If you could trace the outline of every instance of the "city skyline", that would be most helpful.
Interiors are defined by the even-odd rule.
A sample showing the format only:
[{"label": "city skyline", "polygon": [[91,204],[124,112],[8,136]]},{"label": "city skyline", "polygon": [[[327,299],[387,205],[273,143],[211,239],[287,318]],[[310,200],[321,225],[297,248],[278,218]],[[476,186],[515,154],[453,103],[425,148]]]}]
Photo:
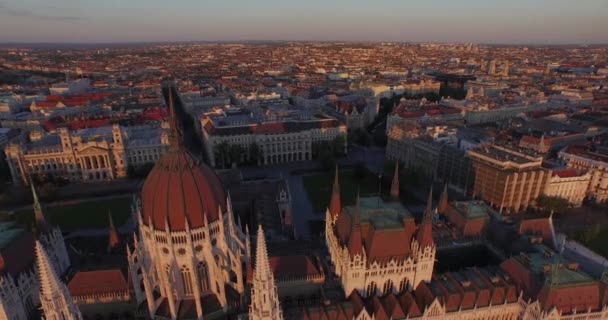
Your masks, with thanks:
[{"label": "city skyline", "polygon": [[58,0],[53,1],[25,0],[17,3],[13,1],[0,1],[0,43],[99,43],[278,40],[295,41],[355,41],[436,42],[469,42],[495,44],[608,44],[608,36],[601,31],[608,29],[608,22],[604,18],[608,12],[608,6],[600,0],[570,1],[514,1],[497,3],[469,0],[457,2],[429,1],[412,3],[387,0],[376,2],[372,5],[363,1],[350,1],[347,5],[334,1],[315,1],[289,3],[267,0],[251,3],[211,1],[203,2],[184,0],[170,3],[157,0],[148,1],[134,0],[127,7],[117,1],[106,2]]}]

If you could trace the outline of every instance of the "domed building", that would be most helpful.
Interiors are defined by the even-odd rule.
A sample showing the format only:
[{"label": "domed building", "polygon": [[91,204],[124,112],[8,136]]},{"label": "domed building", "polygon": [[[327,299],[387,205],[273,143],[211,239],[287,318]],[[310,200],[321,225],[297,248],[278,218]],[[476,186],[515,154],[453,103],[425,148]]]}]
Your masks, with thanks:
[{"label": "domed building", "polygon": [[219,178],[213,170],[201,163],[182,146],[182,139],[175,115],[174,103],[178,97],[174,87],[168,86],[164,90],[169,111],[171,148],[154,166],[144,183],[140,193],[133,198],[133,213],[138,219],[138,233],[135,237],[134,248],[128,252],[129,265],[135,296],[142,309],[155,319],[201,319],[211,314],[224,312],[230,308],[238,306],[245,289],[244,276],[250,255],[249,238],[242,231],[240,224],[234,221],[230,197],[225,190]]}]

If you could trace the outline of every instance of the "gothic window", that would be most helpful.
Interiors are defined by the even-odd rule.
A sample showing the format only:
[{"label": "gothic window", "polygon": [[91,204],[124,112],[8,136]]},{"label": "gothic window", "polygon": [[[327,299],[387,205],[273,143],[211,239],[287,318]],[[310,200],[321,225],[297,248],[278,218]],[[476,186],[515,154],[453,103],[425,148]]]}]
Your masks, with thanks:
[{"label": "gothic window", "polygon": [[237,276],[235,272],[231,270],[229,274],[229,278],[231,282],[236,284],[237,282]]},{"label": "gothic window", "polygon": [[192,277],[189,269],[185,266],[183,266],[181,270],[181,276],[183,285],[184,293],[184,294],[188,295],[192,295],[193,293]]},{"label": "gothic window", "polygon": [[368,284],[366,294],[367,292],[367,297],[374,296],[376,292],[377,287],[376,283],[372,281]]},{"label": "gothic window", "polygon": [[201,286],[201,291],[204,291],[209,290],[208,270],[206,264],[202,262],[198,264],[198,275]]},{"label": "gothic window", "polygon": [[399,287],[399,291],[401,292],[405,292],[407,288],[408,282],[406,278],[404,278],[400,283]]},{"label": "gothic window", "polygon": [[387,280],[384,284],[383,291],[385,294],[388,294],[392,292],[394,286],[392,281],[391,280]]}]

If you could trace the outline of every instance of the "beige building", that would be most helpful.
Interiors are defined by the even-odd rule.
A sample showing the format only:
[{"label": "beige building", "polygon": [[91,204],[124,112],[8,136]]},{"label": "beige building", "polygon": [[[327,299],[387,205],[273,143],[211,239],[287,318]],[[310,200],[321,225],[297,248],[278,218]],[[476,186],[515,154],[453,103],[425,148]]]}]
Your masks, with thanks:
[{"label": "beige building", "polygon": [[325,238],[334,272],[340,280],[345,295],[357,294],[363,297],[383,296],[389,294],[405,292],[416,287],[422,282],[431,280],[435,258],[436,247],[432,237],[432,224],[431,220],[432,210],[430,197],[421,224],[417,226],[412,215],[399,203],[399,182],[395,176],[391,190],[392,200],[387,202],[377,197],[357,198],[356,205],[341,206],[338,176],[336,172],[330,205],[326,212]]},{"label": "beige building", "polygon": [[608,155],[603,153],[590,151],[586,146],[568,146],[560,151],[558,154],[559,159],[565,161],[568,167],[588,171],[591,176],[590,179],[587,190],[587,195],[594,198],[597,203],[608,200]]},{"label": "beige building", "polygon": [[553,171],[551,176],[548,181],[544,194],[553,197],[557,197],[565,199],[574,206],[578,207],[582,205],[582,203],[586,196],[588,187],[591,180],[591,175],[587,172],[582,172],[572,169],[568,169],[564,170],[559,170]]},{"label": "beige building", "polygon": [[167,151],[168,139],[165,130],[158,127],[144,126],[123,127],[118,125],[71,131],[66,128],[60,128],[57,133],[44,135],[40,134],[30,134],[30,141],[16,141],[5,146],[5,152],[14,183],[28,184],[27,177],[31,175],[54,175],[67,178],[71,181],[81,181],[90,182],[110,180],[125,177],[130,166],[134,168],[154,163]]},{"label": "beige building", "polygon": [[473,189],[473,194],[479,197],[503,213],[516,213],[526,208],[544,192],[547,181],[550,175],[549,171],[541,167],[543,159],[542,157],[529,155],[513,149],[494,145],[468,150],[467,155],[471,159],[475,174],[475,179]]},{"label": "beige building", "polygon": [[[220,165],[222,161],[218,146],[225,143],[231,146],[239,146],[243,151],[241,161],[255,160],[260,165],[265,165],[305,160],[312,160],[313,145],[324,141],[330,142],[339,137],[344,137],[344,147],[346,152],[346,140],[347,130],[346,125],[334,119],[324,119],[277,121],[257,123],[248,118],[238,122],[231,122],[228,117],[206,117],[201,118],[202,135],[205,152],[212,167]],[[258,159],[252,159],[252,145],[258,145]]]}]

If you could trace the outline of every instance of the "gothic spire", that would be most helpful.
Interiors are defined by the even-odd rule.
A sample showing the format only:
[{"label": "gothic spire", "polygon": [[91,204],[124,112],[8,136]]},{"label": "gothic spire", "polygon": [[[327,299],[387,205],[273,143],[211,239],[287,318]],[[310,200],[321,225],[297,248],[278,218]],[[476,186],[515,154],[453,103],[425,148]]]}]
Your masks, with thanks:
[{"label": "gothic spire", "polygon": [[256,249],[255,277],[256,280],[267,280],[273,278],[273,274],[270,270],[270,266],[268,260],[267,249],[263,229],[261,225],[259,225],[257,234]]},{"label": "gothic spire", "polygon": [[251,300],[249,314],[249,318],[253,320],[266,320],[283,319],[282,311],[279,302],[278,295],[268,258],[266,244],[263,230],[261,224],[258,228],[256,248],[256,257]]},{"label": "gothic spire", "polygon": [[363,250],[362,243],[362,238],[360,226],[360,196],[358,191],[355,209],[354,216],[352,217],[353,221],[351,225],[351,230],[348,241],[348,247],[350,255],[362,254]]},{"label": "gothic spire", "polygon": [[166,86],[167,94],[167,98],[166,102],[168,115],[169,129],[169,138],[170,148],[175,149],[181,148],[182,140],[180,129],[178,123],[177,116],[175,111],[173,91],[175,87],[170,83]]},{"label": "gothic spire", "polygon": [[399,163],[400,162],[396,161],[395,168],[395,170],[391,185],[390,196],[391,194],[391,199],[395,201],[399,201],[400,194],[399,177]]},{"label": "gothic spire", "polygon": [[334,180],[331,198],[330,201],[330,205],[329,209],[331,214],[335,221],[336,218],[339,214],[342,208],[341,207],[341,199],[340,194],[339,177],[338,166],[336,165],[335,175]]},{"label": "gothic spire", "polygon": [[417,240],[419,244],[422,248],[429,246],[433,244],[432,231],[432,186],[431,188],[427,202],[427,205],[424,211],[421,223],[418,230],[417,236]]},{"label": "gothic spire", "polygon": [[442,193],[440,197],[439,202],[437,208],[438,213],[443,214],[445,214],[447,210],[449,202],[448,195],[448,191],[447,182],[444,186]]},{"label": "gothic spire", "polygon": [[112,249],[116,248],[119,243],[119,238],[118,233],[113,223],[112,215],[110,211],[108,212],[109,222],[109,226],[108,251],[109,253]]},{"label": "gothic spire", "polygon": [[82,320],[82,317],[79,310],[74,305],[68,291],[67,287],[61,281],[55,271],[45,250],[39,241],[36,241],[36,252],[37,268],[39,276],[40,286],[40,299],[43,311],[46,319]]},{"label": "gothic spire", "polygon": [[35,189],[34,184],[30,177],[30,183],[33,200],[33,207],[35,219],[36,227],[37,230],[42,233],[49,231],[50,229],[45,217]]}]

